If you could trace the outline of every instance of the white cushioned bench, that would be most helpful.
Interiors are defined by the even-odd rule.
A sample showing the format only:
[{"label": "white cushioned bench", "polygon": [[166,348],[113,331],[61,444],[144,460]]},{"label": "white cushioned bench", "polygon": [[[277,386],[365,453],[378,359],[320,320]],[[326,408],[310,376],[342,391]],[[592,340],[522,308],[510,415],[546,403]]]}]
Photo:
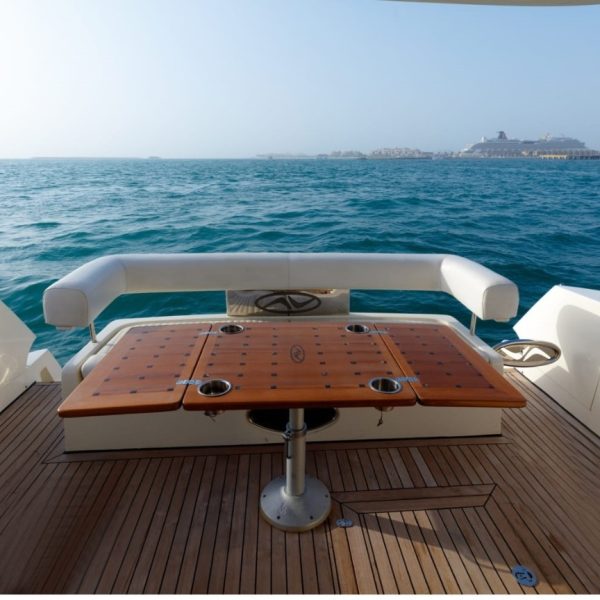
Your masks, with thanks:
[{"label": "white cushioned bench", "polygon": [[[212,254],[126,254],[103,257],[83,265],[49,287],[44,294],[45,321],[60,328],[88,327],[119,295],[151,292],[338,289],[435,291],[450,294],[480,319],[506,321],[514,317],[518,307],[518,290],[513,282],[483,266],[460,256],[441,254],[276,253],[216,253]],[[177,410],[169,412],[85,417],[64,419],[65,447],[70,451],[183,446],[278,443],[281,434],[262,430],[248,423],[245,411],[227,411],[214,421],[200,413]],[[486,435],[500,434],[502,409],[427,407],[418,405],[386,413],[383,425],[377,426],[379,417],[372,408],[341,408],[334,425],[311,434],[311,440],[327,440]],[[111,322],[77,353],[62,369],[63,398],[67,396],[111,349],[128,329],[136,325],[193,322],[230,319],[228,315],[210,315],[167,317],[126,318]],[[347,313],[337,316],[303,318],[337,320],[360,319],[381,322],[405,321],[448,324],[498,370],[502,369],[501,359],[491,348],[451,316],[389,313]]]},{"label": "white cushioned bench", "polygon": [[122,294],[156,292],[263,289],[303,289],[326,288],[429,291],[445,292],[453,296],[479,318],[506,321],[515,317],[518,305],[518,291],[516,285],[504,277],[477,263],[459,256],[442,254],[276,253],[216,253],[212,254],[128,254],[107,256],[91,261],[51,285],[44,293],[44,314],[47,323],[63,328],[86,327],[114,300]]}]

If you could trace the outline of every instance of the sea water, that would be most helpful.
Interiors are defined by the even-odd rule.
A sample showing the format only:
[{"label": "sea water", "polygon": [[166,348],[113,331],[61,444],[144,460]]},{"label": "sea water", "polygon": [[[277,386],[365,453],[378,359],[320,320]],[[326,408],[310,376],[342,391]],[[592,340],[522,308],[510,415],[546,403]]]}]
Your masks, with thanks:
[{"label": "sea water", "polygon": [[[113,253],[235,252],[240,251],[454,253],[475,260],[515,281],[521,293],[520,315],[554,284],[600,288],[600,161],[472,160],[64,160],[0,161],[0,298],[37,334],[36,348],[48,347],[63,364],[88,338],[87,331],[61,332],[43,323],[42,294],[46,287],[75,268],[94,258]],[[225,311],[224,294],[214,293],[138,294],[119,298],[96,321],[98,329],[114,318]],[[449,295],[438,293],[356,291],[351,296],[351,310],[452,314],[468,326],[470,313]],[[510,324],[479,322],[479,335],[490,344],[514,336]]]}]

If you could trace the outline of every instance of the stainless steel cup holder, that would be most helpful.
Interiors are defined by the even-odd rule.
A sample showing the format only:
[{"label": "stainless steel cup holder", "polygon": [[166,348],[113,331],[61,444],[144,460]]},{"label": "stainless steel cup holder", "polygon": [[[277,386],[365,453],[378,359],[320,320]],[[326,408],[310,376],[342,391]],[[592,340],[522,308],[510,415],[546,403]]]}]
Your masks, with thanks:
[{"label": "stainless steel cup holder", "polygon": [[401,383],[394,378],[386,377],[377,377],[369,381],[369,388],[377,392],[388,394],[392,394],[397,393],[401,391],[403,387]]},{"label": "stainless steel cup holder", "polygon": [[369,332],[370,330],[368,326],[363,324],[357,323],[354,323],[346,325],[345,330],[352,333],[364,334]]},{"label": "stainless steel cup holder", "polygon": [[241,325],[233,323],[229,324],[227,324],[220,327],[219,331],[226,334],[235,334],[240,333],[244,331],[244,327]]},{"label": "stainless steel cup holder", "polygon": [[221,396],[227,394],[232,388],[231,383],[225,380],[219,379],[212,379],[204,382],[198,386],[198,393],[204,396],[213,397]]}]

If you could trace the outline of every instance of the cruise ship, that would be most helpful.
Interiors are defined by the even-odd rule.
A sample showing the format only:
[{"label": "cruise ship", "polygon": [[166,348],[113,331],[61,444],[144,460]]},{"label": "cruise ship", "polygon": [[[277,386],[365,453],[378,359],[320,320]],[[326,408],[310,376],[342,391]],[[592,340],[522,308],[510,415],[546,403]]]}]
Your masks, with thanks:
[{"label": "cruise ship", "polygon": [[554,137],[548,134],[537,140],[522,140],[515,138],[509,138],[504,131],[499,131],[496,138],[490,139],[483,137],[480,142],[469,145],[460,152],[460,156],[483,158],[520,158],[527,157],[553,159],[600,159],[600,151],[588,149],[584,143],[574,138],[562,136]]}]

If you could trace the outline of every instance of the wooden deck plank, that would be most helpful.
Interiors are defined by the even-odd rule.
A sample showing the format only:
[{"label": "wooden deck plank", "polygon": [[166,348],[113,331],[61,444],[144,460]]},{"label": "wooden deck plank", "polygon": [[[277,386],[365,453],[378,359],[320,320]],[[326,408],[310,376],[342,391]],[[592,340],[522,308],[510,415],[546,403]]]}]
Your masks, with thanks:
[{"label": "wooden deck plank", "polygon": [[[314,530],[308,535],[299,535],[302,579],[302,588],[304,594],[315,594],[319,592],[316,558],[314,539]],[[308,452],[306,459],[306,468],[308,473],[312,476],[318,478],[327,485],[328,489],[331,488],[329,475],[326,465],[326,460],[323,453]],[[323,527],[318,528],[318,530],[323,531]],[[318,463],[321,468],[317,468]]]},{"label": "wooden deck plank", "polygon": [[73,518],[72,507],[77,507],[77,497],[79,488],[83,485],[92,465],[83,463],[71,469],[72,473],[68,484],[61,495],[53,512],[49,517],[43,534],[39,539],[35,549],[29,559],[29,568],[35,565],[31,580],[34,593],[42,589],[47,577],[51,575],[51,570],[55,562],[60,559],[60,549],[69,535]]},{"label": "wooden deck plank", "polygon": [[[379,565],[378,565],[373,547],[369,534],[369,525],[368,521],[370,515],[358,514],[358,520],[362,533],[366,552],[370,565],[371,571],[373,574],[377,594],[383,593],[383,585],[379,571]],[[344,508],[348,508],[347,503]]]},{"label": "wooden deck plank", "polygon": [[86,501],[87,495],[98,495],[103,486],[109,470],[102,464],[91,464],[86,479],[78,483],[77,496],[73,502],[73,521],[70,528],[62,527],[65,538],[61,544],[61,550],[54,565],[49,569],[48,576],[40,589],[50,590],[54,593],[59,593],[68,579],[74,561],[80,554],[85,544],[86,540],[81,531],[89,530],[90,520],[95,521],[94,505],[90,506]]},{"label": "wooden deck plank", "polygon": [[[522,589],[515,579],[512,575],[509,565],[517,565],[516,561],[506,557],[502,550],[508,554],[508,550],[500,532],[491,533],[488,531],[479,511],[485,512],[485,509],[464,508],[463,511],[467,519],[469,527],[473,530],[481,547],[489,559],[489,563],[486,563],[486,569],[494,569],[505,589],[509,593],[521,593]],[[527,589],[533,592],[533,588],[524,588]]]},{"label": "wooden deck plank", "polygon": [[438,451],[444,459],[446,464],[448,465],[448,469],[455,475],[458,480],[458,485],[463,485],[476,484],[477,482],[473,481],[465,469],[463,463],[458,461],[456,454],[452,452],[453,447],[445,447],[441,446],[439,447],[435,447],[430,450],[437,456]]},{"label": "wooden deck plank", "polygon": [[[418,522],[416,512],[408,511],[401,514],[403,519],[417,557],[422,571],[431,593],[436,594],[441,594],[445,592],[445,587],[441,580],[434,562],[431,555],[427,541],[421,528],[421,524]],[[454,578],[453,577],[447,585],[457,588]]]},{"label": "wooden deck plank", "polygon": [[333,525],[338,519],[344,518],[340,503],[332,501],[332,511],[329,518],[333,556],[337,569],[341,574],[339,581],[339,591],[343,594],[358,594],[358,584],[356,580],[356,574],[353,567],[350,545],[346,529]]},{"label": "wooden deck plank", "polygon": [[[283,458],[279,446],[200,448],[62,454],[61,425],[54,412],[61,395],[57,385],[34,386],[0,415],[0,591],[18,593],[112,592],[343,593],[367,592],[600,593],[600,570],[596,558],[600,552],[600,441],[520,375],[511,375],[530,402],[526,409],[506,412],[504,437],[421,440],[358,441],[308,444],[307,471],[323,480],[332,491],[333,510],[326,524],[307,534],[287,534],[272,528],[258,515],[260,489],[283,470]],[[520,587],[509,570],[518,563],[530,567],[541,580],[535,588]],[[337,517],[350,517],[355,525],[346,529],[336,525]],[[424,500],[438,504],[418,505]]]},{"label": "wooden deck plank", "polygon": [[402,513],[393,513],[389,515],[389,521],[396,536],[396,540],[410,579],[411,586],[416,594],[427,594],[431,592],[427,582],[425,574],[421,567],[416,550],[409,535],[407,526]]},{"label": "wooden deck plank", "polygon": [[377,483],[375,489],[387,489],[391,488],[390,480],[387,475],[386,469],[384,467],[379,454],[378,449],[368,449],[364,451],[366,453],[365,460],[372,466],[372,470],[375,476],[375,479]]},{"label": "wooden deck plank", "polygon": [[[133,474],[137,462],[120,461],[111,465],[112,467],[100,493],[97,498],[98,502],[94,502],[92,515],[95,520],[91,523],[91,528],[83,534],[86,538],[86,543],[79,557],[75,563],[64,588],[62,593],[76,593],[89,581],[89,591],[93,590],[100,575],[98,562],[94,561],[99,552],[103,556],[105,533],[112,522],[113,516],[124,492]],[[77,533],[82,536],[82,531]]]},{"label": "wooden deck plank", "polygon": [[[53,411],[53,403],[44,401],[52,398],[56,390],[50,386],[37,389],[35,385],[25,403],[12,403],[1,415],[3,425],[0,429],[0,477],[4,476],[8,471],[12,471],[14,464],[15,457],[22,457],[23,451],[26,445],[25,441],[29,439],[38,441],[36,434],[47,423],[57,424]],[[10,414],[9,409],[16,405],[21,409]]]},{"label": "wooden deck plank", "polygon": [[242,457],[236,456],[230,456],[226,468],[226,472],[218,515],[218,525],[212,553],[212,564],[210,570],[208,590],[208,594],[220,594],[224,593],[226,569],[230,555],[232,524],[236,495],[242,493],[237,484],[247,484],[247,472],[242,476],[238,477],[239,473],[239,464]]},{"label": "wooden deck plank", "polygon": [[[562,527],[552,510],[545,503],[543,497],[536,506],[536,510],[532,511],[527,504],[527,500],[538,495],[539,491],[534,488],[519,474],[507,469],[491,448],[482,453],[485,457],[481,459],[490,471],[498,470],[497,477],[502,477],[505,485],[498,488],[496,497],[503,507],[505,506],[512,511],[518,509],[519,515],[535,537],[543,547],[576,592],[582,592],[584,589],[581,583],[581,579],[587,579],[586,575],[573,560],[567,563],[566,558],[560,550],[561,544],[557,550],[553,542],[556,539],[561,539],[563,535],[570,536],[570,531]],[[597,561],[592,561],[590,568],[597,569]],[[547,496],[550,506],[554,504],[553,499]],[[521,479],[521,488],[517,479]]]},{"label": "wooden deck plank", "polygon": [[196,569],[192,589],[192,593],[196,594],[201,593],[207,593],[213,560],[213,550],[215,544],[221,506],[224,482],[225,482],[228,460],[228,456],[219,456],[216,461],[214,478],[212,482],[211,492],[209,497],[206,515],[202,532],[202,537],[197,559],[196,564]]},{"label": "wooden deck plank", "polygon": [[193,467],[189,479],[188,487],[186,491],[184,503],[181,509],[180,516],[168,559],[160,589],[160,593],[167,593],[172,594],[176,593],[180,574],[184,559],[187,545],[192,527],[192,521],[206,462],[205,457],[190,457],[193,461]]},{"label": "wooden deck plank", "polygon": [[514,369],[509,369],[505,375],[508,380],[522,390],[531,402],[529,407],[531,414],[546,414],[549,418],[549,423],[561,429],[563,438],[567,440],[566,446],[576,448],[584,461],[597,466],[597,462],[600,458],[600,438],[557,403],[548,396],[545,392],[529,381],[524,376]]},{"label": "wooden deck plank", "polygon": [[[313,538],[319,591],[340,593],[340,588],[334,552],[334,547],[332,537],[332,531],[335,521],[330,514],[323,527],[313,530]],[[339,471],[336,452],[332,451],[315,452],[316,476],[323,482],[329,481],[331,490],[333,480],[337,480],[339,484],[342,480]],[[332,501],[332,505],[337,504]]]},{"label": "wooden deck plank", "polygon": [[521,564],[532,570],[537,575],[539,582],[536,587],[538,592],[543,594],[560,593],[572,593],[572,590],[535,537],[527,528],[527,524],[522,521],[518,512],[503,499],[498,503],[493,495],[485,506],[491,518],[501,531],[508,544],[515,554],[516,564]]},{"label": "wooden deck plank", "polygon": [[[491,592],[495,594],[504,594],[508,592],[489,557],[489,555],[476,533],[466,514],[464,509],[452,509],[452,515],[463,536],[465,541],[468,545],[469,550],[487,583]],[[469,556],[465,555],[464,560],[469,561]],[[474,577],[472,577],[473,581],[477,584]]]},{"label": "wooden deck plank", "polygon": [[447,593],[455,594],[460,592],[460,586],[458,582],[457,574],[453,571],[441,546],[436,530],[432,525],[427,512],[428,511],[414,511],[417,524],[420,527],[423,538],[428,547],[429,552],[437,570],[440,579]]},{"label": "wooden deck plank", "polygon": [[[271,527],[271,554],[269,558],[271,562],[271,582],[273,594],[283,594],[287,593],[287,581],[288,559],[286,555],[286,534],[281,530]],[[283,457],[280,451],[271,455],[272,479],[283,473]]]},{"label": "wooden deck plank", "polygon": [[387,448],[388,453],[390,457],[394,468],[400,479],[402,483],[401,487],[410,488],[415,487],[415,486],[402,456],[400,453],[398,448]]},{"label": "wooden deck plank", "polygon": [[352,489],[362,490],[368,489],[367,479],[363,471],[361,460],[356,449],[347,450],[347,455],[349,463],[349,468],[353,476],[356,487]]},{"label": "wooden deck plank", "polygon": [[475,588],[476,593],[490,594],[492,591],[481,571],[478,562],[474,555],[454,517],[452,510],[439,511],[441,519],[444,523],[447,531],[458,551],[469,577]]},{"label": "wooden deck plank", "polygon": [[11,481],[18,477],[21,469],[44,453],[44,446],[59,424],[50,402],[46,404],[45,400],[52,392],[56,393],[56,389],[48,386],[47,393],[34,396],[30,399],[31,409],[7,437],[0,437],[1,442],[0,449],[0,503],[15,486],[11,486]]},{"label": "wooden deck plank", "polygon": [[438,463],[439,455],[436,459],[432,448],[420,448],[419,450],[420,454],[432,476],[437,486],[458,485],[458,481],[451,472],[445,471],[442,469]]},{"label": "wooden deck plank", "polygon": [[[266,594],[271,593],[271,579],[272,529],[264,519],[260,518],[258,522],[257,542],[256,573],[256,593],[261,594]],[[272,480],[272,462],[270,454],[263,454],[260,458],[260,491]]]},{"label": "wooden deck plank", "polygon": [[346,529],[346,533],[354,572],[356,579],[358,593],[372,594],[377,592],[377,588],[374,574],[371,565],[371,563],[364,537],[364,533],[359,525],[360,521],[360,516],[346,507],[342,507],[342,518],[351,520],[355,525]]},{"label": "wooden deck plank", "polygon": [[[600,536],[598,530],[600,522],[597,514],[591,513],[587,510],[587,506],[594,502],[593,497],[585,498],[581,496],[576,500],[570,490],[563,487],[562,482],[562,477],[550,477],[537,468],[538,462],[527,462],[521,452],[517,457],[514,452],[495,454],[509,470],[513,466],[513,472],[522,470],[523,463],[528,465],[527,473],[528,477],[524,480],[521,472],[515,473],[513,481],[527,492],[538,495],[541,503],[545,504],[547,508],[544,512],[549,523],[556,523],[556,530],[553,535],[554,543],[562,547],[572,546],[576,555],[573,560],[577,564],[587,564],[588,568],[600,577],[600,572],[597,561],[590,561],[588,553],[577,553],[577,547],[586,546],[592,553],[600,542]],[[572,523],[571,515],[575,511],[580,511],[576,524]]]},{"label": "wooden deck plank", "polygon": [[260,517],[259,513],[260,491],[260,455],[249,456],[247,497],[245,519],[243,524],[244,530],[242,541],[241,569],[239,579],[239,592],[243,594],[252,594],[256,589],[257,555],[258,533]]},{"label": "wooden deck plank", "polygon": [[377,517],[373,514],[368,514],[363,517],[366,529],[373,555],[373,560],[380,584],[382,593],[389,594],[397,594],[399,590],[396,581],[392,567]]},{"label": "wooden deck plank", "polygon": [[183,463],[182,458],[168,460],[168,472],[163,482],[159,497],[142,547],[138,557],[136,566],[129,584],[128,593],[144,593],[150,577],[153,577],[152,567],[162,535],[170,506]]},{"label": "wooden deck plank", "polygon": [[440,448],[421,448],[421,453],[429,468],[439,485],[459,485],[460,481],[448,463]]},{"label": "wooden deck plank", "polygon": [[[531,469],[532,476],[541,480],[553,487],[559,488],[564,495],[569,496],[569,505],[585,508],[598,494],[600,490],[600,470],[596,466],[583,468],[575,461],[576,457],[569,453],[571,449],[559,450],[546,439],[539,436],[533,437],[528,433],[531,429],[529,423],[521,423],[517,421],[512,421],[507,426],[507,431],[513,431],[519,436],[516,441],[519,447],[518,455],[520,460],[524,461]],[[538,466],[549,460],[553,462],[556,471],[560,470],[561,478],[553,477],[549,480],[544,476],[548,474],[545,470],[540,470]],[[593,522],[589,524],[593,528],[597,521],[593,515],[583,510],[582,518],[591,517]]]},{"label": "wooden deck plank", "polygon": [[150,570],[144,589],[144,593],[158,594],[161,589],[174,538],[176,533],[193,467],[193,458],[187,457],[182,461],[167,510],[160,537],[157,544]]},{"label": "wooden deck plank", "polygon": [[[513,567],[519,564],[528,565],[534,569],[533,563],[528,560],[528,552],[521,542],[510,529],[503,528],[492,518],[493,504],[489,502],[486,507],[470,508],[464,510],[475,512],[481,523],[482,528],[478,530],[480,536],[489,535],[493,541],[491,548],[496,548],[498,553],[494,565],[499,572],[505,572],[505,581],[508,577],[524,594],[551,593],[551,588],[544,582],[535,587],[525,586],[518,584],[510,572]],[[511,587],[507,585],[507,590]]]},{"label": "wooden deck plank", "polygon": [[348,454],[345,450],[338,450],[335,452],[343,485],[342,489],[346,491],[357,489],[353,473]]},{"label": "wooden deck plank", "polygon": [[[582,489],[592,494],[597,493],[597,487],[594,483],[600,475],[599,465],[587,462],[588,456],[581,456],[581,449],[571,447],[567,444],[556,444],[554,437],[564,438],[565,431],[554,427],[552,423],[544,413],[535,416],[531,414],[522,416],[521,419],[507,417],[505,427],[507,432],[512,434],[522,450],[530,447],[533,440],[549,455],[553,456],[566,467],[564,474],[565,480],[575,480],[579,482]],[[536,427],[542,427],[547,431],[547,435],[543,436],[536,435]]]},{"label": "wooden deck plank", "polygon": [[198,565],[198,560],[212,491],[217,468],[217,457],[213,456],[206,458],[201,480],[197,495],[188,537],[177,583],[177,593],[191,594],[193,589],[195,573]]},{"label": "wooden deck plank", "polygon": [[426,484],[415,461],[411,450],[412,448],[402,447],[398,449],[404,467],[408,474],[411,484],[409,487],[425,487]]},{"label": "wooden deck plank", "polygon": [[477,591],[467,570],[461,559],[460,550],[441,516],[446,511],[428,510],[427,514],[432,526],[436,533],[441,547],[444,553],[460,589],[460,593],[464,593],[473,594]]},{"label": "wooden deck plank", "polygon": [[465,473],[465,482],[475,485],[483,483],[477,472],[473,467],[466,456],[462,452],[460,446],[452,446],[445,449],[449,451],[446,456],[451,455],[460,466],[461,470]]},{"label": "wooden deck plank", "polygon": [[153,494],[150,498],[151,489],[154,484],[156,490],[160,484],[155,480],[161,464],[166,473],[167,462],[153,461],[147,461],[147,467],[143,473],[138,490],[131,504],[130,509],[110,551],[102,574],[96,588],[96,593],[110,593],[116,589],[120,593],[125,593],[128,589],[130,580],[137,560],[137,555],[145,537],[146,529],[136,534],[146,519],[145,515],[151,513],[149,509],[152,499],[159,496]]},{"label": "wooden deck plank", "polygon": [[302,569],[303,563],[301,559],[300,540],[301,534],[288,532],[284,534],[285,542],[285,551],[286,577],[287,593],[297,595],[303,593],[303,576]]},{"label": "wooden deck plank", "polygon": [[421,477],[427,487],[436,487],[438,484],[435,479],[421,453],[421,449],[417,448],[410,448],[409,451],[413,459]]},{"label": "wooden deck plank", "polygon": [[393,528],[391,514],[377,515],[378,525],[380,529],[384,546],[390,562],[398,593],[403,594],[414,594],[415,591],[412,585],[408,568],[404,559]]}]

